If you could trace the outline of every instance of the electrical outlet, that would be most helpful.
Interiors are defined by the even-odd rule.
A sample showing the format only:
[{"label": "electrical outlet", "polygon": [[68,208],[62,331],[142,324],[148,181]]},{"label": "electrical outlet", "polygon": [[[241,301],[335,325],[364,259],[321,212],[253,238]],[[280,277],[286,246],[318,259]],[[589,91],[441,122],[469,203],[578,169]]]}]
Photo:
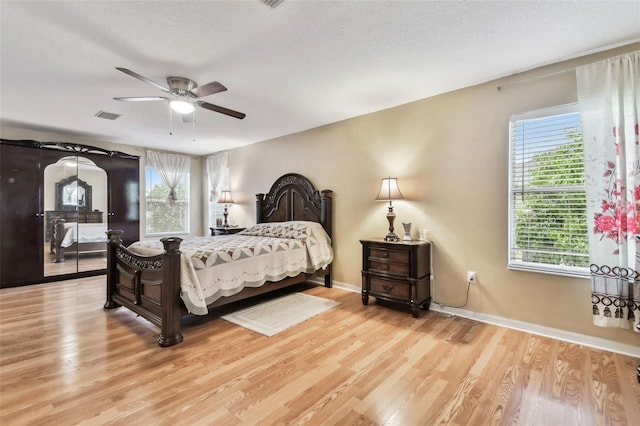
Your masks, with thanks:
[{"label": "electrical outlet", "polygon": [[468,271],[467,274],[467,282],[470,283],[476,283],[477,277],[477,275],[475,271]]}]

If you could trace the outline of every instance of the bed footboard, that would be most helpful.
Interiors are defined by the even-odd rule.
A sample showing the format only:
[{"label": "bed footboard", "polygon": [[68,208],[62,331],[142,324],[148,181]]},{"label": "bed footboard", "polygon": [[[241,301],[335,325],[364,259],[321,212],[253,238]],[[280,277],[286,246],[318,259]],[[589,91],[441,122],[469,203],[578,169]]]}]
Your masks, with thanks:
[{"label": "bed footboard", "polygon": [[123,246],[121,237],[124,231],[116,230],[108,230],[107,262],[107,289],[105,309],[112,309],[120,306],[124,306],[158,326],[162,330],[157,342],[162,347],[171,346],[179,343],[183,340],[180,323],[183,312],[180,297],[180,246],[182,239],[177,237],[161,238],[165,250],[163,254],[155,256],[141,256],[133,253]]}]

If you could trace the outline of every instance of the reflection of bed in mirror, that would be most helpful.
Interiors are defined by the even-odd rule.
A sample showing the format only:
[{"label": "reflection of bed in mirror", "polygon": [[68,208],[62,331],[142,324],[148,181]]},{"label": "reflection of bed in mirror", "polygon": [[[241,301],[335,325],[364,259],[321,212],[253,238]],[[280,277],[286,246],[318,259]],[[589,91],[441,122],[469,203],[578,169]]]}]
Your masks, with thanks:
[{"label": "reflection of bed in mirror", "polygon": [[54,217],[51,226],[52,231],[51,240],[51,253],[55,255],[55,262],[58,263],[64,262],[66,252],[74,255],[103,254],[106,252],[107,244],[107,223],[88,223],[68,222],[64,219]]},{"label": "reflection of bed in mirror", "polygon": [[45,211],[45,241],[49,242],[53,233],[53,226],[54,222],[53,219],[63,219],[67,222],[88,223],[100,223],[105,222],[104,217],[104,213],[101,211],[76,211],[54,210]]}]

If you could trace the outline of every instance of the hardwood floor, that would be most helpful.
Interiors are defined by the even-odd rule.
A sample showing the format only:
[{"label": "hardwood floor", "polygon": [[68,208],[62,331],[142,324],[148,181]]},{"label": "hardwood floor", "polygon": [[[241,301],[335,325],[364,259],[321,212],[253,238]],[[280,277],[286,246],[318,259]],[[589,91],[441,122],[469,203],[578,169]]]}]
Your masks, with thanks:
[{"label": "hardwood floor", "polygon": [[258,424],[359,425],[632,425],[640,420],[640,389],[635,374],[637,359],[473,321],[423,311],[417,320],[409,313],[381,306],[372,301],[364,307],[359,294],[321,287],[304,288],[306,293],[341,301],[341,305],[270,339],[217,318],[230,310],[221,309],[204,318],[185,318],[184,343],[164,349],[156,345],[157,328],[124,308],[103,311],[105,276],[91,278],[0,290],[0,425],[134,424],[139,425],[253,425]]}]

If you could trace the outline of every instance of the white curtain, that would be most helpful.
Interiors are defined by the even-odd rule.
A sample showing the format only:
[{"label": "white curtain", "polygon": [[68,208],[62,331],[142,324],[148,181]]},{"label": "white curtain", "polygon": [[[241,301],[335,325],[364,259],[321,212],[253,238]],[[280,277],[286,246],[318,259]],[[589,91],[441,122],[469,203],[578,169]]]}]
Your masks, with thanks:
[{"label": "white curtain", "polygon": [[190,156],[153,151],[147,151],[147,165],[153,168],[158,172],[162,179],[169,189],[169,193],[167,197],[167,203],[172,208],[177,207],[177,196],[176,189],[184,173],[189,173],[190,167]]},{"label": "white curtain", "polygon": [[228,163],[228,153],[224,153],[211,156],[206,158],[206,167],[211,189],[209,202],[217,202],[220,196],[221,188],[223,181],[224,173]]},{"label": "white curtain", "polygon": [[640,150],[638,128],[640,117],[640,50],[577,68],[578,97],[582,120],[588,214],[592,294],[592,307],[594,322],[598,326],[629,328],[640,321]]}]

